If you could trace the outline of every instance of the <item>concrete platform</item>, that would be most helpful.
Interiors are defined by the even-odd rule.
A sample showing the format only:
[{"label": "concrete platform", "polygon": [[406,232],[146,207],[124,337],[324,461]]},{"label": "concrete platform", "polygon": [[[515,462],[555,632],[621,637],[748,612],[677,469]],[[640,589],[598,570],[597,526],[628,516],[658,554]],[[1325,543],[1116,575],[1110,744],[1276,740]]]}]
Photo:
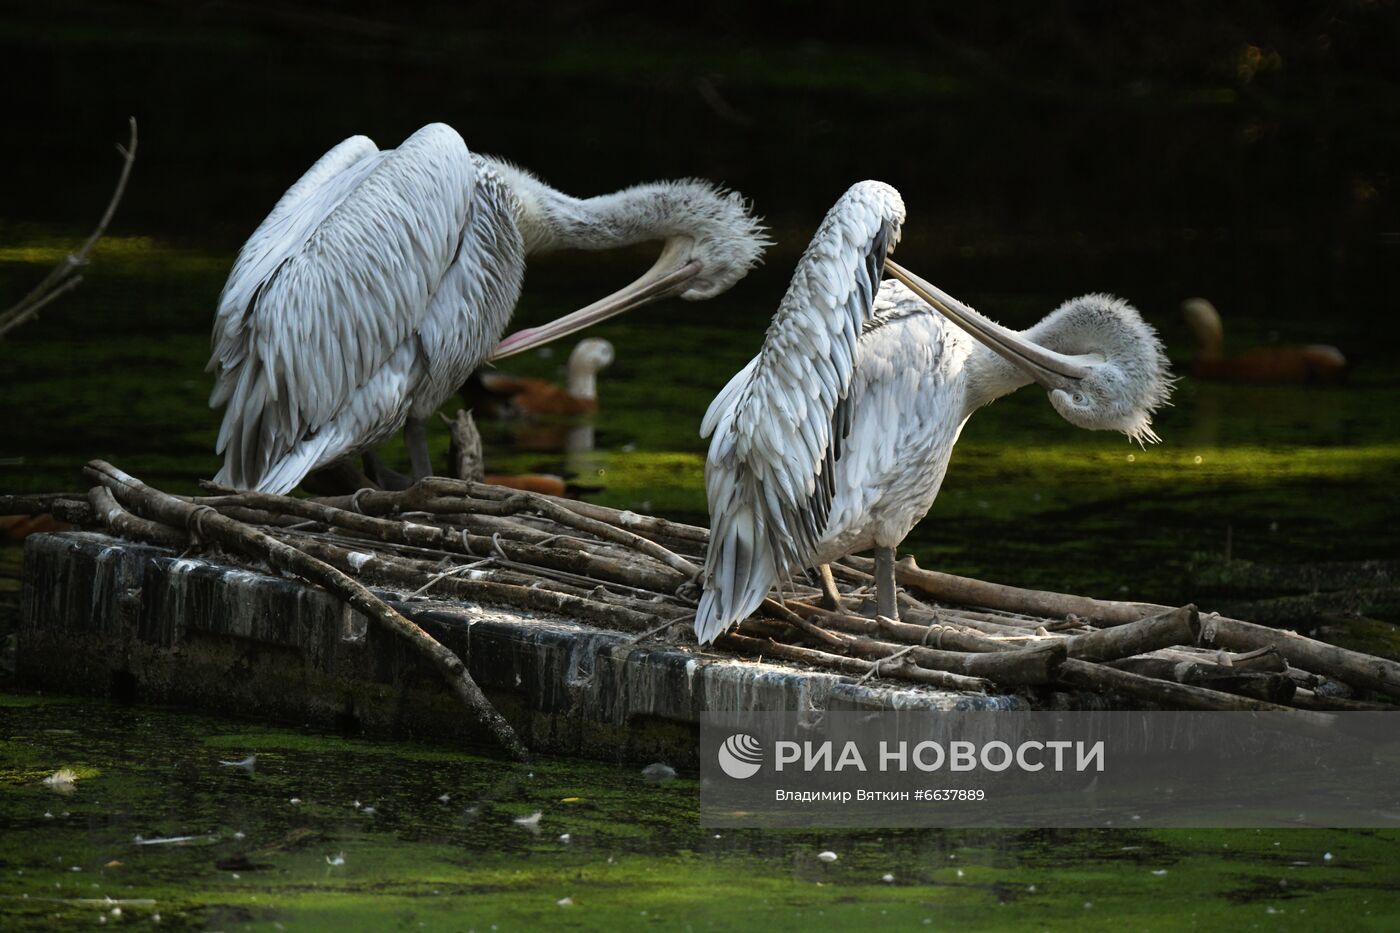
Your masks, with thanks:
[{"label": "concrete platform", "polygon": [[[18,662],[20,682],[45,689],[185,705],[226,715],[313,725],[395,738],[481,739],[428,664],[406,650],[404,644],[320,590],[294,581],[85,532],[33,535],[26,540]],[[988,696],[914,687],[902,688],[788,666],[742,661],[695,648],[633,644],[631,635],[578,624],[567,619],[462,602],[412,598],[379,588],[375,590],[463,658],[486,693],[535,751],[613,760],[666,761],[678,767],[695,766],[699,714],[705,710],[1025,709],[1076,706],[1093,699],[1057,694]]]}]

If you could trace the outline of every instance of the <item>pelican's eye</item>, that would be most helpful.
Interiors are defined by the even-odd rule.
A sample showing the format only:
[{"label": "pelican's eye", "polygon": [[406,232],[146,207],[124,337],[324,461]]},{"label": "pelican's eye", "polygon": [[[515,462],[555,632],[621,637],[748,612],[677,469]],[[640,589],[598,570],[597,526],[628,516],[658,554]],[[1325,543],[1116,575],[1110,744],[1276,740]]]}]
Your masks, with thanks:
[{"label": "pelican's eye", "polygon": [[1073,402],[1077,405],[1083,405],[1087,404],[1087,399],[1083,392],[1075,392],[1072,396]]}]

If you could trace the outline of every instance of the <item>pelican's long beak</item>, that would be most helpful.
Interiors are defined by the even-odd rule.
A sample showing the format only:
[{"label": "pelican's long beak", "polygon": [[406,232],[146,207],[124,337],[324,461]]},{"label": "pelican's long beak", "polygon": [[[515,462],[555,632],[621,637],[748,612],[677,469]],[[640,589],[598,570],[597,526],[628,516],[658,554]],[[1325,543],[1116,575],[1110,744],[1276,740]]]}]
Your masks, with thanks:
[{"label": "pelican's long beak", "polygon": [[490,358],[493,362],[550,342],[627,311],[677,292],[701,271],[700,261],[684,259],[689,241],[681,236],[668,240],[660,256],[649,270],[628,286],[581,309],[538,327],[522,330],[506,337],[496,347]]},{"label": "pelican's long beak", "polygon": [[1079,359],[1044,348],[1019,334],[987,318],[891,260],[885,259],[886,269],[918,296],[983,344],[1026,372],[1034,381],[1047,389],[1068,389],[1091,372]]}]

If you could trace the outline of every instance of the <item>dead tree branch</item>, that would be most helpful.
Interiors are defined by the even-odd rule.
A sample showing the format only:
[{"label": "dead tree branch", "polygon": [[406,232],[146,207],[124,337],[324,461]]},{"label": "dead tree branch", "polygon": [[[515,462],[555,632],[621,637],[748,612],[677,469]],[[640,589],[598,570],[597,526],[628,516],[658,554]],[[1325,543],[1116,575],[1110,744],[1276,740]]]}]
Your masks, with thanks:
[{"label": "dead tree branch", "polygon": [[128,144],[124,147],[118,143],[117,148],[124,161],[116,186],[104,212],[92,233],[76,252],[68,254],[50,271],[48,275],[16,304],[0,313],[0,339],[15,328],[37,316],[43,308],[79,284],[83,280],[79,271],[88,264],[91,251],[108,227],[124,194],[136,154],[138,138],[136,120],[133,116],[129,119],[130,135]]}]

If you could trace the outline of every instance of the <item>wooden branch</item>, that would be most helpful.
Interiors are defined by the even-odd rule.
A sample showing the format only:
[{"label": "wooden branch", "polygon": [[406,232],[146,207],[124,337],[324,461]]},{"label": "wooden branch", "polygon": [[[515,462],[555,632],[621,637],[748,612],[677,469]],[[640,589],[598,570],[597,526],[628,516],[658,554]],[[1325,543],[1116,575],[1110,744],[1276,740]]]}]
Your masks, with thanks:
[{"label": "wooden branch", "polygon": [[[325,505],[377,515],[391,514],[408,511],[441,512],[475,512],[500,516],[512,515],[524,512],[535,512],[563,525],[587,532],[603,540],[624,545],[655,559],[691,579],[699,575],[700,567],[661,545],[620,526],[588,517],[572,507],[571,501],[518,490],[513,490],[431,476],[402,492],[372,491],[318,500]],[[490,491],[487,498],[473,498],[473,491]]]},{"label": "wooden branch", "polygon": [[[1106,625],[1122,625],[1172,608],[1153,604],[1097,600],[1086,597],[1022,589],[923,570],[909,557],[895,565],[898,582],[920,588],[937,598],[1011,611],[1050,616],[1074,615]],[[1331,676],[1348,683],[1400,696],[1400,663],[1344,649],[1292,633],[1213,614],[1203,621],[1203,641],[1240,652],[1272,646],[1291,664]],[[857,567],[862,559],[852,558]]]},{"label": "wooden branch", "polygon": [[976,630],[945,623],[918,625],[880,617],[871,619],[846,613],[831,612],[800,601],[788,601],[788,608],[805,618],[818,620],[829,627],[843,632],[874,637],[882,637],[904,643],[965,652],[982,652],[999,651],[1024,647],[1028,639],[1021,637],[1010,643]]},{"label": "wooden branch", "polygon": [[[694,545],[705,545],[708,541],[709,529],[576,500],[540,494],[534,494],[584,517],[590,518],[655,539],[664,539]],[[490,499],[508,498],[516,490],[484,483],[459,483],[451,494]],[[453,482],[442,478],[433,478],[436,483]]]},{"label": "wooden branch", "polygon": [[[911,555],[896,563],[896,579],[901,585],[921,590],[937,600],[1061,619],[1070,615],[1103,622],[1120,623],[1134,621],[1169,608],[1137,603],[1099,600],[1074,595],[1032,590],[977,580],[920,568]],[[874,566],[869,558],[852,557],[847,559],[856,569],[868,570]]]},{"label": "wooden branch", "polygon": [[167,525],[134,516],[118,503],[108,488],[98,485],[89,490],[88,500],[95,516],[107,529],[118,536],[177,549],[186,547],[190,542],[188,535]]},{"label": "wooden branch", "polygon": [[86,493],[79,492],[66,492],[62,493],[22,495],[0,495],[0,515],[37,515],[50,513],[54,502],[60,500],[85,500]]},{"label": "wooden branch", "polygon": [[[813,649],[799,647],[775,641],[765,641],[731,632],[717,638],[717,643],[748,656],[778,658],[865,676],[875,671],[877,662],[863,660]],[[982,692],[988,685],[984,680],[926,668],[915,665],[891,665],[882,665],[876,676],[909,681],[946,689]]]},{"label": "wooden branch", "polygon": [[902,618],[906,621],[923,624],[939,624],[951,621],[989,633],[1012,632],[1024,635],[1034,634],[1041,629],[1051,632],[1091,629],[1088,625],[1064,619],[1026,618],[995,612],[982,612],[958,606],[921,610],[909,609],[902,612]]},{"label": "wooden branch", "polygon": [[0,338],[18,326],[35,317],[45,306],[81,282],[78,271],[88,263],[91,251],[108,227],[123,196],[134,162],[138,141],[136,120],[132,116],[129,120],[130,136],[126,148],[118,144],[117,149],[124,161],[115,189],[96,227],[77,252],[68,254],[27,294],[17,303],[0,314]]},{"label": "wooden branch", "polygon": [[1180,661],[1163,658],[1131,657],[1109,661],[1107,666],[1148,677],[1205,687],[1209,689],[1246,696],[1286,705],[1292,701],[1297,689],[1292,679],[1280,672],[1262,672],[1242,671],[1226,666],[1190,661]]},{"label": "wooden branch", "polygon": [[[129,537],[178,548],[202,535],[321,584],[284,554],[271,557],[217,524],[229,520],[244,534],[265,537],[334,574],[387,585],[415,596],[449,597],[555,614],[645,637],[686,622],[692,610],[681,595],[698,569],[693,562],[633,529],[688,546],[704,540],[704,530],[573,502],[476,483],[434,477],[400,493],[366,489],[353,496],[314,500],[222,490],[222,495],[189,499],[159,493],[96,460],[89,469],[100,485],[80,501],[64,495],[0,497],[0,511],[53,514]],[[1159,707],[1214,710],[1343,709],[1400,709],[1398,705],[1347,694],[1347,685],[1399,696],[1398,664],[1214,614],[1203,620],[1193,608],[1110,602],[983,583],[921,570],[906,559],[901,571],[940,591],[939,601],[969,600],[974,606],[927,606],[910,597],[902,600],[902,619],[866,618],[809,604],[818,591],[797,584],[785,603],[772,599],[719,644],[776,659],[816,665],[866,678],[880,676],[957,689],[1049,684],[1107,692]],[[845,584],[869,585],[869,574],[837,563],[832,570]]]},{"label": "wooden branch", "polygon": [[450,437],[449,456],[451,475],[456,479],[472,482],[480,482],[484,474],[484,458],[481,438],[470,411],[460,408],[452,420],[442,416],[444,421],[448,424]]},{"label": "wooden branch", "polygon": [[765,598],[762,604],[762,609],[779,618],[801,631],[829,645],[840,648],[847,647],[848,639],[834,634],[810,622],[772,598]]},{"label": "wooden branch", "polygon": [[519,760],[528,759],[528,752],[509,724],[483,694],[460,659],[420,627],[397,612],[343,572],[272,537],[209,508],[192,504],[156,490],[101,460],[93,460],[85,471],[93,480],[111,490],[117,500],[144,517],[181,529],[199,538],[215,540],[223,546],[267,562],[270,566],[317,583],[375,622],[405,639],[439,671],[453,692],[506,750]]},{"label": "wooden branch", "polygon": [[1095,630],[1084,634],[1067,636],[995,637],[949,623],[920,625],[881,618],[873,620],[821,610],[802,603],[792,603],[793,609],[811,618],[818,618],[839,630],[871,636],[883,636],[899,642],[963,652],[998,652],[1021,650],[1033,645],[1054,643],[1063,644],[1069,657],[1100,661],[1126,657],[1176,645],[1195,644],[1199,638],[1200,626],[1194,606],[1176,609],[1152,618],[1112,628]]},{"label": "wooden branch", "polygon": [[498,547],[511,559],[542,567],[551,567],[671,595],[691,578],[669,567],[637,561],[626,562],[581,550],[547,547],[500,538],[480,536],[416,522],[390,520],[331,505],[323,500],[308,500],[256,492],[246,492],[228,496],[204,498],[194,501],[221,511],[240,508],[258,509],[271,514],[286,513],[340,528],[380,541],[416,546],[453,554],[479,557],[491,553]]},{"label": "wooden branch", "polygon": [[1400,707],[1394,704],[1371,701],[1364,701],[1326,696],[1307,689],[1298,688],[1292,698],[1293,704],[1302,709],[1336,711],[1371,711],[1400,712]]},{"label": "wooden branch", "polygon": [[1322,714],[1303,712],[1271,702],[1244,697],[1196,686],[1155,679],[1104,665],[1075,659],[1067,659],[1058,667],[1056,683],[1106,693],[1114,693],[1159,707],[1194,710],[1291,712],[1317,725],[1330,727],[1333,721],[1331,717],[1316,718]]},{"label": "wooden branch", "polygon": [[1287,663],[1274,645],[1267,645],[1247,652],[1238,654],[1228,655],[1230,667],[1242,671],[1275,672],[1283,673],[1287,671]]},{"label": "wooden branch", "polygon": [[[1054,683],[1056,669],[1065,659],[1065,646],[1057,640],[1048,640],[1035,646],[1000,652],[977,653],[937,650],[912,644],[909,655],[922,667],[983,679],[1004,687]],[[857,635],[845,645],[850,653],[868,658],[885,657],[907,646]]]},{"label": "wooden branch", "polygon": [[1167,647],[1183,645],[1196,645],[1200,642],[1201,627],[1196,607],[1190,604],[1149,618],[1065,638],[1069,657],[1095,661],[1104,661],[1127,657]]},{"label": "wooden branch", "polygon": [[1224,618],[1212,613],[1202,618],[1202,639],[1206,643],[1234,650],[1248,650],[1270,647],[1275,648],[1290,664],[1333,677],[1344,682],[1400,697],[1400,663],[1334,646],[1286,631],[1278,630],[1239,620]]},{"label": "wooden branch", "polygon": [[[536,584],[538,580],[528,584],[498,582],[485,579],[464,579],[444,576],[432,587],[436,596],[449,594],[460,599],[528,611],[552,613],[621,631],[636,632],[655,626],[662,617],[657,611],[646,613]],[[406,588],[418,588],[445,568],[355,550],[293,533],[278,533],[295,542],[297,549],[346,573],[378,580]],[[483,576],[490,575],[490,570],[478,571]]]}]

